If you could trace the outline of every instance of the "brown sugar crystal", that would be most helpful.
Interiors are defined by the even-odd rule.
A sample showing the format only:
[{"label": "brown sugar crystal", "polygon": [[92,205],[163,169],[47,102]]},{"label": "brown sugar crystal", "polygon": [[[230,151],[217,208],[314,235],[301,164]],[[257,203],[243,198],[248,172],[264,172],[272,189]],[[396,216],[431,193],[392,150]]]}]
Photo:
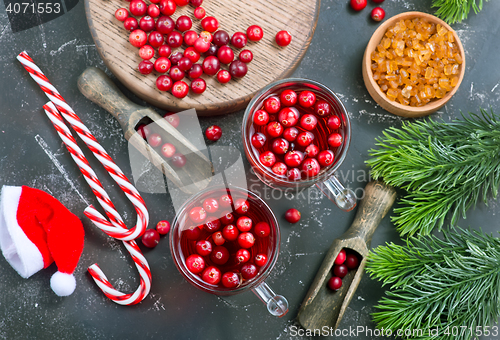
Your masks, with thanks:
[{"label": "brown sugar crystal", "polygon": [[463,60],[458,47],[455,41],[453,33],[439,24],[430,23],[421,17],[410,20],[402,20],[389,28],[379,44],[371,54],[373,78],[378,84],[389,100],[398,102],[404,105],[422,106],[433,100],[442,98],[458,84],[461,65]]}]

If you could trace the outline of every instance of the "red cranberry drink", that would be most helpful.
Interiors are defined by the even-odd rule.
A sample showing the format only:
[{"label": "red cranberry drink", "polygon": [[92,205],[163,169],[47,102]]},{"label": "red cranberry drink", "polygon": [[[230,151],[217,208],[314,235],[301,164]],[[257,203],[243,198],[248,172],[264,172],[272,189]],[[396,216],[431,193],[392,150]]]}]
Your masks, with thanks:
[{"label": "red cranberry drink", "polygon": [[276,295],[264,281],[276,263],[279,251],[280,235],[278,223],[269,206],[256,195],[244,189],[216,187],[205,190],[192,197],[182,206],[175,219],[170,234],[170,248],[175,263],[180,272],[191,284],[207,292],[219,295],[231,295],[251,290],[266,304],[269,312],[275,316],[284,316],[288,310],[288,301],[282,296]]},{"label": "red cranberry drink", "polygon": [[340,209],[347,211],[352,210],[356,204],[355,194],[343,186],[334,174],[345,158],[349,147],[351,130],[349,116],[344,106],[336,94],[322,84],[307,79],[284,79],[267,86],[254,97],[248,106],[243,119],[242,136],[246,155],[257,175],[265,184],[278,189],[298,191],[316,184]]}]

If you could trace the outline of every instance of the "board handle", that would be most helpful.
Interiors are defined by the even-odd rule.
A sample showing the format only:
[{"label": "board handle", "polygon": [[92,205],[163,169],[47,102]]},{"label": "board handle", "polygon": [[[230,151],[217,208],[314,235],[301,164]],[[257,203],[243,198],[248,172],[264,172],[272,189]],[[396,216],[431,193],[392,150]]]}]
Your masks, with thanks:
[{"label": "board handle", "polygon": [[145,108],[133,102],[126,97],[103,71],[95,67],[89,67],[82,73],[78,79],[78,88],[85,97],[103,108],[114,116],[118,121],[124,131],[136,128],[133,126],[129,126],[130,124],[132,114],[140,110],[144,110]]}]

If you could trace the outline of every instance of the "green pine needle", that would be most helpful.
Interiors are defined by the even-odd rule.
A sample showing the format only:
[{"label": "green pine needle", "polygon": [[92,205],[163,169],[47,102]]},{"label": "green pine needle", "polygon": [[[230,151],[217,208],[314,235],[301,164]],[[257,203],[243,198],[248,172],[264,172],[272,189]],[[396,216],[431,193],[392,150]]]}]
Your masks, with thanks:
[{"label": "green pine needle", "polygon": [[[408,339],[429,340],[468,340],[474,338],[476,328],[485,331],[485,327],[496,323],[500,314],[499,306],[500,298],[500,240],[481,232],[458,229],[445,231],[443,240],[433,236],[422,238],[410,238],[404,247],[392,243],[385,246],[380,246],[369,253],[366,268],[371,277],[391,286],[385,297],[379,301],[378,310],[372,316],[378,328],[391,331],[395,334],[398,329],[422,330],[422,334],[403,337]],[[440,329],[438,334],[429,333],[436,328]]]},{"label": "green pine needle", "polygon": [[480,199],[486,203],[490,193],[493,198],[497,198],[500,181],[500,116],[481,110],[481,115],[470,113],[462,118],[448,123],[431,119],[402,124],[401,128],[389,128],[383,132],[383,137],[377,138],[377,148],[369,151],[371,157],[366,163],[371,167],[373,179],[383,179],[387,184],[405,189],[409,192],[400,202],[400,206],[394,209],[395,215],[392,220],[402,235],[413,234],[429,235],[436,227],[440,229],[443,225],[447,216],[451,212],[451,224],[455,225],[460,217],[466,217],[466,211],[477,204]]},{"label": "green pine needle", "polygon": [[452,24],[466,19],[471,9],[472,8],[476,14],[482,10],[483,4],[483,0],[434,0],[431,7],[437,7],[436,15],[442,19],[449,24]]}]

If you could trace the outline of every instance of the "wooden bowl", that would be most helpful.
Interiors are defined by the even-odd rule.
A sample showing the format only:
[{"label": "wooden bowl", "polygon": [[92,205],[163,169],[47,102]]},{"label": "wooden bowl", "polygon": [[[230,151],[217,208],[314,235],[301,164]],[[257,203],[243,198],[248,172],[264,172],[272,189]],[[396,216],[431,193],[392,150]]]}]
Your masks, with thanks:
[{"label": "wooden bowl", "polygon": [[[440,19],[430,14],[419,12],[405,12],[390,18],[383,23],[379,27],[374,33],[369,41],[364,54],[362,65],[362,72],[365,85],[372,98],[384,109],[396,115],[412,118],[425,116],[438,110],[446,104],[457,91],[463,79],[465,71],[465,55],[463,47],[457,34],[450,26]],[[455,87],[442,98],[437,100],[433,100],[422,107],[405,106],[398,102],[389,100],[386,95],[380,88],[373,78],[373,74],[371,68],[371,54],[376,48],[382,39],[388,28],[400,20],[413,19],[417,17],[423,18],[430,22],[444,26],[448,30],[452,32],[459,49],[463,62],[460,67],[459,81]]]}]

